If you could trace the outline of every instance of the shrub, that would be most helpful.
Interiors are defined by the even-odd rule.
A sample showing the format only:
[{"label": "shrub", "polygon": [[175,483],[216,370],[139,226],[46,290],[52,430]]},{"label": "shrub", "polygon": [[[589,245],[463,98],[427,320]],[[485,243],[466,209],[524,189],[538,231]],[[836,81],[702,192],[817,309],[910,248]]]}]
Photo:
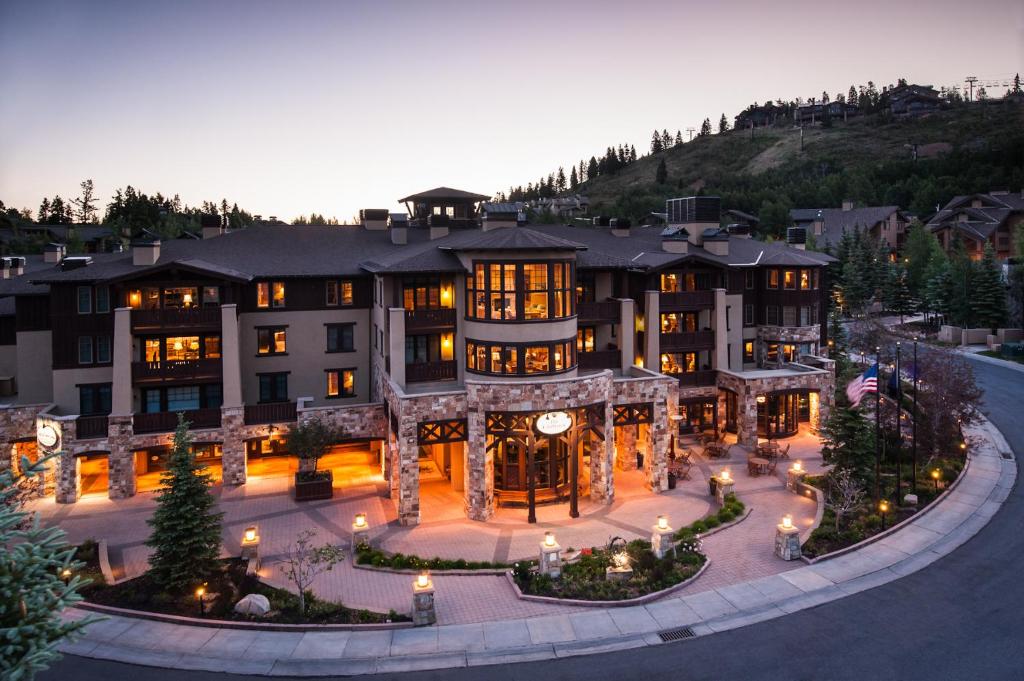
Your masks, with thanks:
[{"label": "shrub", "polygon": [[705,521],[699,520],[690,525],[690,529],[695,533],[700,533],[704,532],[708,529],[709,525]]},{"label": "shrub", "polygon": [[735,514],[733,512],[730,508],[726,507],[721,509],[717,514],[717,519],[723,523],[727,523],[731,521],[735,518]]},{"label": "shrub", "polygon": [[717,516],[709,516],[704,519],[704,524],[710,529],[714,528],[720,525],[720,521]]}]

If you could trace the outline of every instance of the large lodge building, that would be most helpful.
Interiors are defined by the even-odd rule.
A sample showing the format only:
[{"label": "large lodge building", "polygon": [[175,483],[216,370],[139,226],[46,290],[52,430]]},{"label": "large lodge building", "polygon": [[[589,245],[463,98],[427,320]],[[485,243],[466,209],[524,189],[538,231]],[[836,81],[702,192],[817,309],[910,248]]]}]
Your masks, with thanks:
[{"label": "large lodge building", "polygon": [[826,267],[833,258],[781,243],[765,243],[720,229],[717,197],[670,199],[667,227],[523,225],[514,205],[482,203],[487,197],[441,188],[408,197],[409,215],[365,209],[360,226],[259,226],[229,233],[207,226],[202,240],[133,242],[130,251],[72,257],[53,244],[43,256],[5,258],[0,294],[0,382],[12,394],[0,409],[0,440],[6,454],[0,466],[16,465],[20,456],[55,452],[48,487],[60,503],[75,503],[86,490],[124,498],[148,487],[164,466],[179,411],[191,422],[195,451],[225,484],[238,485],[290,458],[284,436],[295,423],[319,417],[343,427],[347,441],[339,444],[386,484],[403,524],[419,523],[421,463],[431,462],[471,519],[486,521],[498,505],[525,505],[531,485],[537,502],[565,503],[573,516],[580,497],[611,504],[617,472],[630,471],[656,493],[666,489],[671,434],[716,429],[751,444],[758,436],[787,437],[825,417],[832,402],[835,372],[826,349]]}]

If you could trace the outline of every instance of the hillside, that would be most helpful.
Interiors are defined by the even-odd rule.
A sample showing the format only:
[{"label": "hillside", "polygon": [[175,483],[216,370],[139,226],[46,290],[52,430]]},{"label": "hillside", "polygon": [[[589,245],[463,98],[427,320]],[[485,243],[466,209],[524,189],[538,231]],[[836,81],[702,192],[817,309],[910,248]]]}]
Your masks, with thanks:
[{"label": "hillside", "polygon": [[[662,210],[664,198],[701,192],[723,196],[723,208],[736,208],[760,216],[770,232],[780,233],[790,207],[838,207],[846,197],[864,205],[897,204],[923,216],[958,193],[1003,188],[1024,189],[1024,105],[991,104],[940,112],[923,118],[883,123],[873,116],[824,127],[804,127],[802,151],[799,128],[757,128],[752,138],[747,130],[695,138],[690,142],[638,160],[613,175],[605,175],[583,183],[577,191],[591,198],[591,213],[638,218],[648,212]],[[656,168],[664,158],[669,176],[665,185],[655,183]],[[917,143],[919,159],[913,162],[910,147]]]}]

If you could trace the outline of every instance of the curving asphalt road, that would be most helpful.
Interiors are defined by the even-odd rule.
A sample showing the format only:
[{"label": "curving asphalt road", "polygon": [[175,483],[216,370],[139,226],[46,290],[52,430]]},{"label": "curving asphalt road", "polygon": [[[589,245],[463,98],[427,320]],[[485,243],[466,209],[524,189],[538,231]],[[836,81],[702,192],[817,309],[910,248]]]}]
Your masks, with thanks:
[{"label": "curving asphalt road", "polygon": [[[365,677],[377,681],[400,678],[404,681],[435,679],[488,681],[553,679],[624,680],[655,676],[681,681],[711,679],[866,681],[965,680],[974,681],[1024,679],[1021,626],[1024,609],[1024,575],[1019,567],[1024,557],[1024,491],[1018,484],[990,524],[956,551],[924,569],[892,583],[798,613],[736,630],[671,644],[621,652],[535,663]],[[1019,460],[1024,454],[1024,373],[972,360],[979,383],[985,390],[983,410],[1003,433]],[[109,681],[122,678],[137,681],[237,681],[252,677],[148,668],[69,656],[38,677],[42,681]]]}]

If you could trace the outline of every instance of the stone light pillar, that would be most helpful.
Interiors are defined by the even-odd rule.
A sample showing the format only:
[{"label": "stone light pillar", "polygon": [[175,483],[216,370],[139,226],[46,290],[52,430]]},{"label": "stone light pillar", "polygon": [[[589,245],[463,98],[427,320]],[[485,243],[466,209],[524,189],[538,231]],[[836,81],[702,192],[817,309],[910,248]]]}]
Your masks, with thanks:
[{"label": "stone light pillar", "polygon": [[727,497],[733,493],[735,480],[731,477],[724,479],[720,477],[716,477],[716,499],[718,503],[724,505]]},{"label": "stone light pillar", "polygon": [[414,626],[428,626],[436,623],[436,612],[434,587],[429,577],[424,580],[424,575],[420,575],[413,583],[413,606],[412,617]]},{"label": "stone light pillar", "polygon": [[794,467],[790,467],[787,471],[787,481],[786,486],[787,490],[797,493],[801,492],[798,484],[802,483],[803,479],[806,474],[806,471],[802,469],[798,470],[794,469]]},{"label": "stone light pillar", "polygon": [[775,555],[787,561],[796,560],[802,556],[798,528],[791,525],[788,527],[781,523],[777,525],[774,549]]},{"label": "stone light pillar", "polygon": [[652,528],[651,540],[653,553],[659,558],[664,558],[670,551],[674,551],[674,543],[673,538],[674,530],[668,523],[666,517],[663,527],[659,516],[659,521]]},{"label": "stone light pillar", "polygon": [[539,574],[547,575],[554,579],[560,578],[562,565],[559,544],[554,540],[554,536],[550,533],[545,533],[545,539],[540,542],[539,547]]}]

